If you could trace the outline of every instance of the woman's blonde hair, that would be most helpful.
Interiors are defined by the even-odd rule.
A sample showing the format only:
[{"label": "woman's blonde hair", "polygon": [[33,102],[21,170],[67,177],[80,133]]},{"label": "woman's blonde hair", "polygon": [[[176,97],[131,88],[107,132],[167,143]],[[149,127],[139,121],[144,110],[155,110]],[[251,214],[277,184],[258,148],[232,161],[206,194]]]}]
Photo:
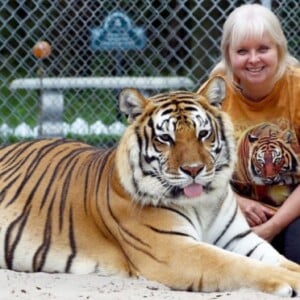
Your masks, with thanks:
[{"label": "woman's blonde hair", "polygon": [[239,45],[242,40],[250,38],[261,39],[265,33],[269,35],[269,36],[276,45],[278,50],[278,69],[274,81],[277,81],[283,74],[289,65],[295,65],[299,64],[298,60],[290,55],[288,51],[286,38],[284,34],[279,20],[273,12],[264,6],[257,4],[245,4],[235,9],[229,16],[223,26],[223,33],[221,43],[222,60],[215,66],[211,73],[211,76],[221,72],[224,73],[232,80],[234,79],[234,74],[233,76],[229,55],[229,46]]}]

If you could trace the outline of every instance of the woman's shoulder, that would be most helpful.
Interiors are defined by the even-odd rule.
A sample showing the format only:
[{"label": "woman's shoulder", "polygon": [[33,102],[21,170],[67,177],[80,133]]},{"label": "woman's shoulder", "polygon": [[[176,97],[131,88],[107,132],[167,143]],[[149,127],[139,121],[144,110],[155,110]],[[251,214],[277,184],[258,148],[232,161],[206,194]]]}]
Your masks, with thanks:
[{"label": "woman's shoulder", "polygon": [[[284,95],[285,94],[289,91],[289,93],[292,93],[297,99],[297,103],[300,95],[300,67],[290,66],[289,66],[286,72],[286,75],[283,77],[282,84],[278,86],[280,86],[282,87],[281,91]],[[284,88],[283,86],[284,84]]]},{"label": "woman's shoulder", "polygon": [[287,70],[287,76],[292,79],[299,80],[300,80],[300,66],[289,66]]}]

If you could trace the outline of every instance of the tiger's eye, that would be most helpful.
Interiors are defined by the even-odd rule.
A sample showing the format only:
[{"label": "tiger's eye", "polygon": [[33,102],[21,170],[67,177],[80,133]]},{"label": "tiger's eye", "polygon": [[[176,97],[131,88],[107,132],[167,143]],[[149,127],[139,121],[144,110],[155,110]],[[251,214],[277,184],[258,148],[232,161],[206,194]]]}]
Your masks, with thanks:
[{"label": "tiger's eye", "polygon": [[198,135],[198,138],[201,139],[207,136],[208,136],[209,132],[208,130],[201,130]]},{"label": "tiger's eye", "polygon": [[160,135],[156,137],[157,141],[161,142],[159,143],[168,144],[172,144],[173,142],[172,137],[167,134],[163,134],[161,135]]}]

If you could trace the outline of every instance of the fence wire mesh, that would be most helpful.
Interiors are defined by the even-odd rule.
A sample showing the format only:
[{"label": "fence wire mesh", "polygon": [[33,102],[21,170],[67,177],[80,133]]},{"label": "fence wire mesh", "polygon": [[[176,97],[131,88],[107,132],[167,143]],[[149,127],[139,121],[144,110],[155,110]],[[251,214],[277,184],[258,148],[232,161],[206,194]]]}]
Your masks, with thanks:
[{"label": "fence wire mesh", "polygon": [[[220,55],[219,46],[223,24],[226,17],[236,6],[247,3],[260,1],[221,1],[175,0],[166,1],[154,0],[134,0],[130,1],[100,0],[41,1],[43,0],[23,1],[3,0],[0,4],[0,61],[1,65],[0,80],[0,134],[2,143],[8,143],[16,139],[33,138],[40,136],[39,126],[41,119],[41,89],[30,89],[26,88],[12,89],[10,85],[14,79],[50,77],[56,78],[77,77],[110,77],[113,82],[115,76],[157,77],[164,76],[185,77],[192,81],[192,85],[180,88],[195,90],[203,82]],[[63,96],[62,135],[74,137],[97,144],[110,145],[116,142],[124,127],[124,121],[118,112],[117,99],[120,88],[90,88],[86,89],[73,87],[59,91]],[[300,50],[300,14],[298,0],[262,1],[263,5],[269,6],[280,19],[289,42],[290,52],[299,58]],[[32,53],[32,47],[40,40],[48,41],[52,47],[52,54],[47,58],[39,61]],[[154,93],[164,90],[161,87],[143,91],[147,93]],[[116,13],[122,16],[118,19],[108,21]],[[119,33],[125,31],[127,35],[122,41]],[[101,43],[108,38],[107,45]],[[117,36],[119,40],[113,40]]]}]

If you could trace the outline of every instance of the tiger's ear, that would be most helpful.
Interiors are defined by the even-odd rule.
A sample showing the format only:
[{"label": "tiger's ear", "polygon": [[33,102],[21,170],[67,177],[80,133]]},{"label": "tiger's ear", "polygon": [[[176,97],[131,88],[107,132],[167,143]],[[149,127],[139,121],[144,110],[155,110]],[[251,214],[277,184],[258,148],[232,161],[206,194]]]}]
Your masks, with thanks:
[{"label": "tiger's ear", "polygon": [[143,110],[146,105],[147,100],[144,97],[137,89],[133,88],[127,88],[123,90],[122,90],[119,96],[119,103],[120,111],[126,115],[129,122],[132,122],[137,116],[141,114]]},{"label": "tiger's ear", "polygon": [[208,100],[210,104],[219,108],[221,108],[222,101],[223,101],[226,95],[226,85],[225,80],[221,77],[220,76],[216,76],[209,80],[202,86],[200,88],[197,92],[198,94],[202,95]]}]

